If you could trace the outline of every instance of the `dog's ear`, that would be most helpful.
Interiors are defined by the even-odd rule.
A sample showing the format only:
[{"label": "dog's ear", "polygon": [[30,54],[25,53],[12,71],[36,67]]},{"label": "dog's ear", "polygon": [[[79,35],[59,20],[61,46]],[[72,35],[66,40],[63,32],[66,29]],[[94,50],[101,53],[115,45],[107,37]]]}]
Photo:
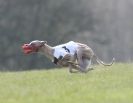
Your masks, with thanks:
[{"label": "dog's ear", "polygon": [[42,43],[47,44],[47,41],[41,41]]},{"label": "dog's ear", "polygon": [[47,44],[47,41],[41,41],[41,45],[43,46],[43,45]]}]

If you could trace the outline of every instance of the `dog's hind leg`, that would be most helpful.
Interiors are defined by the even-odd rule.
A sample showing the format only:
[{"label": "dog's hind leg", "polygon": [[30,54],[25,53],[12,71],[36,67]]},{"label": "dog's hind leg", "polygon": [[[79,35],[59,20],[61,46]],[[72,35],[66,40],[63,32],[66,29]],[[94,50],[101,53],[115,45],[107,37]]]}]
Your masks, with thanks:
[{"label": "dog's hind leg", "polygon": [[89,70],[93,70],[93,68],[91,64],[91,59],[89,59],[88,62],[86,69],[89,71]]},{"label": "dog's hind leg", "polygon": [[85,72],[87,72],[91,70],[93,70],[93,68],[91,66],[91,59],[83,59],[83,67]]}]

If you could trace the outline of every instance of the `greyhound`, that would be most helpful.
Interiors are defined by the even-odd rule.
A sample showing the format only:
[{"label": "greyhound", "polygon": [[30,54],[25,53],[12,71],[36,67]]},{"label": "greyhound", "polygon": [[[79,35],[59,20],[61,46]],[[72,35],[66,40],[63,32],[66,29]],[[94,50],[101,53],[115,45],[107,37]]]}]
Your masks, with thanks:
[{"label": "greyhound", "polygon": [[38,52],[43,54],[48,58],[54,63],[63,67],[69,67],[69,71],[70,73],[74,73],[73,69],[74,69],[81,72],[89,72],[87,71],[91,70],[91,60],[94,59],[100,64],[104,65],[105,66],[111,66],[114,62],[115,59],[113,58],[111,63],[107,64],[102,61],[98,58],[90,47],[85,44],[84,44],[77,42],[71,41],[67,43],[59,45],[53,47],[47,44],[47,41],[43,41],[35,40],[33,41],[28,44],[24,44],[22,47],[24,51],[25,54],[36,53]]}]

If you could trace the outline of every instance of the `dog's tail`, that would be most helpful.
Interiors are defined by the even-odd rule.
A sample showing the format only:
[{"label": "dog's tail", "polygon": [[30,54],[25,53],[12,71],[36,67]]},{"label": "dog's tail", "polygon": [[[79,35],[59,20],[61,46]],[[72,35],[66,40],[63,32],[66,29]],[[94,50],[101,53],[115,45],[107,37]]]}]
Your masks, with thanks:
[{"label": "dog's tail", "polygon": [[115,59],[114,57],[111,62],[112,63],[106,64],[108,63],[105,63],[101,60],[95,55],[93,56],[99,65],[100,64],[101,64],[105,66],[110,66],[114,63]]}]

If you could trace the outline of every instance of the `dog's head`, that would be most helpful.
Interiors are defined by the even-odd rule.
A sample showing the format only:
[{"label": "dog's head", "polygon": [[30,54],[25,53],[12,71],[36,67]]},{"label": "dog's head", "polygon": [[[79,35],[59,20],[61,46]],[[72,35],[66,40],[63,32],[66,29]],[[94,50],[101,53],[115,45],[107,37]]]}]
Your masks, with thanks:
[{"label": "dog's head", "polygon": [[47,42],[48,41],[43,41],[35,40],[33,41],[28,44],[28,43],[23,45],[22,48],[25,54],[30,54],[31,53],[38,52],[42,46],[44,46]]}]

